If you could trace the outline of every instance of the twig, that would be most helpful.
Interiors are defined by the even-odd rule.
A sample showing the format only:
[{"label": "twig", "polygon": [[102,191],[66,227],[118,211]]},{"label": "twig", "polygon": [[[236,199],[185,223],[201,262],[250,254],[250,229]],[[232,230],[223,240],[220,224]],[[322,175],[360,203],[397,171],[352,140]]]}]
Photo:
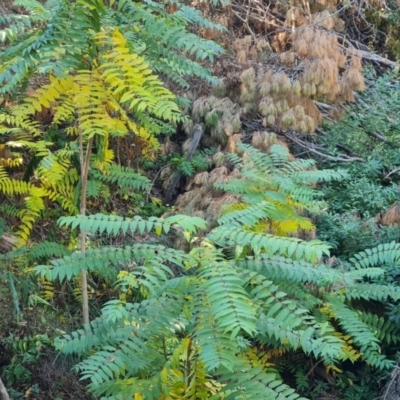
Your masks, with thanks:
[{"label": "twig", "polygon": [[238,14],[240,13],[238,13],[232,9],[232,13],[244,23],[247,29],[253,38],[254,39],[257,37],[250,27],[247,21]]},{"label": "twig", "polygon": [[323,360],[320,360],[318,361],[313,365],[312,366],[308,373],[307,372],[306,377],[308,377],[312,374],[314,370],[322,361]]},{"label": "twig", "polygon": [[149,197],[152,189],[154,186],[156,180],[161,172],[169,166],[167,165],[166,165],[161,168],[160,169],[156,174],[147,192],[146,193],[146,201],[149,201]]},{"label": "twig", "polygon": [[358,0],[353,0],[348,3],[335,12],[326,17],[319,20],[312,24],[302,25],[295,29],[299,29],[309,27],[316,26],[325,20],[330,18],[338,14],[346,8],[353,4],[353,3],[357,1]]},{"label": "twig", "polygon": [[384,176],[384,179],[386,179],[391,175],[395,173],[400,171],[400,168],[397,168],[391,171],[391,172]]}]

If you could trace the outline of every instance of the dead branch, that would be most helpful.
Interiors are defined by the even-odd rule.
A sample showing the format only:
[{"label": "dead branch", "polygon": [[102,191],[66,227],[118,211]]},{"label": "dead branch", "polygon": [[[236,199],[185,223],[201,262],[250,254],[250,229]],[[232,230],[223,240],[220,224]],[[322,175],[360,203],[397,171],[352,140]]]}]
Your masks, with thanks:
[{"label": "dead branch", "polygon": [[358,157],[351,157],[344,155],[340,157],[335,157],[322,152],[316,149],[319,147],[309,142],[303,141],[297,137],[293,135],[286,133],[282,132],[285,137],[308,151],[328,160],[332,161],[341,162],[365,162],[364,158]]},{"label": "dead branch", "polygon": [[355,153],[350,149],[342,144],[338,144],[340,143],[336,144],[335,143],[336,148],[340,149],[344,151],[350,156],[356,157],[360,158],[358,154]]},{"label": "dead branch", "polygon": [[368,60],[374,62],[385,65],[392,68],[393,68],[399,65],[395,62],[371,52],[363,49],[362,48],[366,49],[366,46],[358,42],[355,45],[349,40],[342,35],[337,33],[338,38],[341,38],[343,42],[343,45],[339,45],[342,49],[346,50],[349,48],[355,49],[361,55],[364,60]]},{"label": "dead branch", "polygon": [[320,108],[329,110],[333,108],[333,106],[328,104],[316,101],[313,102]]},{"label": "dead branch", "polygon": [[388,179],[391,175],[400,171],[400,168],[397,168],[393,170],[389,172],[389,173],[384,176],[384,179]]},{"label": "dead branch", "polygon": [[5,253],[14,249],[16,245],[17,239],[15,236],[6,233],[1,237],[0,238],[0,253]]},{"label": "dead branch", "polygon": [[365,131],[366,134],[375,138],[385,143],[389,144],[390,142],[386,137],[381,134],[374,132],[370,132],[366,130]]},{"label": "dead branch", "polygon": [[382,64],[387,66],[393,68],[399,65],[399,64],[395,62],[385,58],[373,53],[361,50],[356,50],[359,52],[360,52],[363,58],[364,59]]}]

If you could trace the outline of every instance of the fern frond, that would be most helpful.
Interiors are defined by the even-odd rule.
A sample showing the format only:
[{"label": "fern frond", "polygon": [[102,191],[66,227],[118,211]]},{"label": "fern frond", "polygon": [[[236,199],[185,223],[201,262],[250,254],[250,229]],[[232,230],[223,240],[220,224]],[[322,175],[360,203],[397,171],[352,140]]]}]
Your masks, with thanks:
[{"label": "fern frond", "polygon": [[12,127],[20,128],[26,132],[33,137],[38,137],[42,135],[37,122],[29,121],[25,112],[20,114],[18,106],[16,106],[10,111],[15,113],[17,115],[11,115],[3,113],[0,113],[0,134],[6,134],[12,132]]},{"label": "fern frond", "polygon": [[376,247],[371,249],[367,249],[359,253],[354,255],[349,261],[354,265],[354,268],[359,269],[377,266],[390,265],[397,264],[400,259],[400,244],[393,241],[394,242],[389,243],[381,244]]},{"label": "fern frond", "polygon": [[340,358],[342,354],[343,341],[337,338],[333,334],[334,330],[327,325],[322,331],[322,325],[317,322],[310,314],[309,310],[303,308],[296,301],[286,298],[286,293],[282,292],[280,287],[274,285],[263,277],[257,276],[251,281],[256,285],[251,293],[253,298],[260,302],[261,313],[257,325],[258,331],[265,341],[275,345],[278,343],[286,348],[290,348],[295,350],[301,347],[304,352],[308,354],[312,354],[317,358],[323,358],[327,363],[331,363]]},{"label": "fern frond", "polygon": [[329,170],[328,174],[326,170],[312,170],[306,171],[302,170],[291,173],[291,177],[300,183],[307,184],[312,184],[316,182],[330,182],[334,180],[339,181],[346,179],[349,177],[348,171],[337,169],[333,170]]},{"label": "fern frond", "polygon": [[245,364],[243,364],[237,368],[234,372],[227,372],[222,375],[221,380],[226,383],[222,391],[226,394],[226,398],[234,400],[257,399],[263,400],[286,399],[295,400],[293,399],[306,400],[295,393],[295,390],[284,384],[276,373],[271,373],[265,372],[262,368],[258,367],[255,368]]},{"label": "fern frond", "polygon": [[265,201],[260,201],[262,202],[256,204],[245,207],[241,207],[234,211],[232,210],[218,219],[218,223],[221,225],[231,224],[239,227],[244,225],[247,226],[252,227],[258,223],[259,221],[270,217],[273,212],[276,211],[276,206],[272,204]]},{"label": "fern frond", "polygon": [[185,215],[176,215],[168,217],[164,219],[155,217],[151,217],[147,220],[139,216],[132,218],[125,218],[118,216],[99,214],[89,216],[78,216],[64,217],[60,218],[59,223],[60,227],[65,226],[69,226],[74,230],[77,226],[82,230],[100,234],[105,233],[116,236],[120,231],[125,234],[129,231],[133,234],[137,232],[141,234],[150,233],[153,229],[158,236],[163,232],[168,233],[171,228],[178,228],[193,234],[199,229],[205,229],[206,225],[203,219],[196,217],[189,217]]},{"label": "fern frond", "polygon": [[58,157],[54,154],[49,154],[41,160],[39,164],[37,169],[37,173],[40,178],[45,181],[49,181],[52,186],[56,186],[59,182],[63,180],[65,175],[67,174],[67,171],[71,164],[69,159],[62,159]]},{"label": "fern frond", "polygon": [[68,248],[61,244],[53,242],[48,242],[44,241],[36,245],[29,249],[28,258],[33,261],[37,261],[41,259],[47,259],[55,257],[60,258],[67,256],[71,254],[71,252]]},{"label": "fern frond", "polygon": [[29,183],[16,180],[12,179],[6,180],[0,180],[0,186],[3,192],[10,195],[17,194],[29,194],[33,197],[25,198],[26,202],[28,202],[36,197],[43,197],[45,194],[44,190],[33,185]]},{"label": "fern frond", "polygon": [[[120,301],[110,301],[103,310],[103,315],[72,336],[66,335],[57,342],[57,346],[65,353],[86,351],[83,349],[98,348],[95,353],[77,366],[83,377],[91,379],[89,390],[99,394],[110,393],[118,387],[118,378],[125,375],[134,376],[140,373],[147,374],[154,369],[159,370],[154,374],[159,376],[166,361],[159,343],[167,338],[177,329],[175,324],[180,312],[182,299],[177,298],[173,301],[176,307],[172,308],[166,298],[157,300],[145,301],[139,304],[125,304]],[[153,392],[159,386],[160,382],[155,382],[156,388],[145,388],[146,379],[135,378],[131,382],[130,390],[135,389],[133,393],[138,392],[143,394]],[[171,346],[173,352],[177,344]]]},{"label": "fern frond", "polygon": [[232,338],[236,337],[239,333],[242,330],[251,336],[256,331],[255,322],[255,311],[250,305],[250,300],[242,285],[242,281],[240,276],[236,270],[226,263],[218,263],[214,265],[207,264],[202,266],[199,271],[199,278],[202,282],[202,288],[205,292],[207,297],[213,317],[218,327],[222,328],[223,332],[229,332]]},{"label": "fern frond", "polygon": [[21,220],[21,225],[19,226],[19,230],[18,234],[24,242],[22,243],[26,243],[29,237],[31,231],[33,227],[33,223],[40,217],[41,213],[45,208],[45,205],[43,199],[45,193],[42,189],[35,188],[30,191],[31,196],[25,197],[24,201],[25,205],[25,209],[20,211],[19,216]]},{"label": "fern frond", "polygon": [[343,302],[336,298],[330,296],[328,297],[329,303],[329,308],[343,330],[352,337],[354,344],[358,346],[362,354],[362,358],[378,369],[389,369],[393,366],[394,362],[387,359],[384,355],[380,354],[379,340],[376,336],[366,324],[362,322],[357,313],[347,307]]},{"label": "fern frond", "polygon": [[151,182],[148,178],[137,173],[133,169],[126,167],[120,166],[116,164],[112,164],[106,169],[107,175],[98,171],[94,170],[91,172],[95,178],[104,182],[112,183],[116,184],[121,187],[128,187],[133,189],[142,190],[149,190],[151,186]]},{"label": "fern frond", "polygon": [[[21,210],[17,208],[13,205],[9,205],[4,204],[0,205],[0,214],[4,215],[2,216],[17,217],[20,211]],[[1,170],[0,173],[1,175]]]},{"label": "fern frond", "polygon": [[32,24],[31,18],[27,15],[20,15],[11,14],[7,15],[0,15],[0,25],[3,27],[0,30],[0,42],[5,42],[12,43],[19,37],[21,37],[27,29],[31,28]]},{"label": "fern frond", "polygon": [[280,237],[268,234],[248,232],[242,229],[238,228],[221,226],[213,230],[209,236],[210,240],[223,246],[248,246],[258,254],[261,250],[270,256],[280,255],[297,260],[303,259],[307,261],[313,262],[321,258],[323,254],[329,254],[329,246],[320,241],[316,240],[307,242],[296,238]]},{"label": "fern frond", "polygon": [[19,228],[18,236],[22,239],[23,243],[27,241],[34,222],[37,220],[41,213],[45,208],[43,197],[45,196],[45,192],[42,188],[38,188],[29,183],[18,180],[7,178],[4,169],[0,165],[0,193],[3,193],[7,195],[26,195],[24,200],[25,208],[18,211],[18,216],[21,220],[21,224]]},{"label": "fern frond", "polygon": [[[46,279],[39,279],[38,282],[40,290],[40,298],[46,301],[47,303],[53,299],[55,294],[54,285],[53,283]],[[38,300],[37,298],[36,301]]]},{"label": "fern frond", "polygon": [[[113,50],[109,53],[104,55],[105,63],[100,66],[102,73],[102,78],[109,83],[114,97],[122,104],[126,104],[128,109],[133,110],[140,118],[140,114],[150,108],[152,114],[159,118],[167,119],[175,122],[179,120],[180,112],[176,104],[172,101],[175,97],[172,93],[165,89],[160,81],[152,75],[147,63],[143,59],[134,54],[127,54],[126,40],[116,29],[112,37]],[[108,39],[107,35],[103,33],[99,33],[94,37],[101,44],[107,43]]]},{"label": "fern frond", "polygon": [[42,4],[39,1],[35,0],[15,0],[14,3],[15,6],[19,6],[23,8],[28,11],[30,15],[34,17],[34,19],[39,21],[43,21],[49,18],[50,17],[50,13],[48,9]]},{"label": "fern frond", "polygon": [[371,283],[358,283],[358,285],[347,288],[344,294],[348,300],[355,300],[359,299],[370,300],[374,300],[383,302],[389,300],[387,299],[392,299],[396,301],[400,299],[400,287],[396,286],[388,285],[383,285]]},{"label": "fern frond", "polygon": [[[118,17],[121,21],[130,43],[135,43],[137,49],[145,48],[147,56],[155,72],[165,73],[170,79],[184,87],[189,86],[184,75],[193,75],[211,82],[215,82],[209,71],[198,63],[184,56],[185,52],[195,55],[197,60],[213,59],[214,55],[220,54],[223,50],[220,46],[210,41],[199,38],[188,31],[188,24],[196,24],[219,30],[223,28],[206,19],[195,9],[180,2],[176,2],[178,10],[172,14],[166,12],[163,6],[156,2],[147,0],[144,7],[134,2],[124,1],[119,1]],[[138,29],[132,29],[132,20]]]},{"label": "fern frond", "polygon": [[[78,207],[76,203],[75,195],[76,187],[72,184],[67,181],[68,176],[69,175],[62,176],[63,182],[59,182],[55,186],[47,188],[46,182],[44,182],[46,189],[46,196],[51,200],[57,202],[61,205],[62,209],[67,211],[71,214],[77,214],[79,211]],[[75,181],[71,183],[76,183]]]},{"label": "fern frond", "polygon": [[279,236],[287,236],[302,230],[311,230],[315,227],[310,220],[299,214],[299,210],[306,210],[310,213],[317,214],[322,208],[322,203],[315,201],[321,194],[311,186],[321,181],[327,181],[344,178],[345,174],[341,172],[325,170],[321,171],[308,171],[315,163],[309,160],[302,160],[290,161],[287,149],[278,145],[271,146],[268,155],[248,145],[240,145],[239,150],[245,153],[241,158],[235,155],[228,156],[235,164],[239,173],[238,178],[232,179],[227,183],[213,185],[219,190],[228,191],[240,197],[240,201],[247,205],[239,210],[224,212],[218,221],[220,225],[245,226],[247,230],[257,231],[262,230],[273,233]]},{"label": "fern frond", "polygon": [[60,279],[58,280],[70,279],[79,275],[82,270],[109,274],[113,272],[108,267],[113,266],[118,269],[120,265],[128,264],[133,260],[139,262],[146,260],[154,261],[156,260],[167,259],[172,263],[183,268],[185,262],[192,261],[191,257],[180,251],[166,248],[160,245],[143,245],[138,244],[122,248],[112,248],[90,249],[84,253],[74,253],[70,256],[66,256],[60,259],[51,261],[51,265],[42,265],[35,267],[36,273],[51,280]]},{"label": "fern frond", "polygon": [[214,317],[210,302],[207,296],[202,293],[196,293],[194,301],[194,310],[196,314],[195,323],[196,328],[194,337],[199,347],[199,358],[205,365],[207,371],[213,371],[222,366],[228,369],[232,369],[237,363],[236,355],[239,350],[236,343],[231,340],[229,333],[225,333],[222,327],[219,327]]},{"label": "fern frond", "polygon": [[400,329],[394,324],[389,320],[367,312],[358,312],[361,321],[367,325],[374,333],[378,340],[385,343],[389,345],[393,344],[396,345],[400,340]]},{"label": "fern frond", "polygon": [[345,282],[350,283],[353,281],[353,277],[342,271],[330,268],[323,264],[312,264],[299,260],[294,261],[285,257],[274,256],[270,257],[266,254],[262,254],[260,259],[250,257],[246,260],[239,260],[234,263],[240,268],[244,268],[269,278],[269,279],[278,281],[284,277],[286,279],[292,282],[312,283],[323,287],[334,283]]}]

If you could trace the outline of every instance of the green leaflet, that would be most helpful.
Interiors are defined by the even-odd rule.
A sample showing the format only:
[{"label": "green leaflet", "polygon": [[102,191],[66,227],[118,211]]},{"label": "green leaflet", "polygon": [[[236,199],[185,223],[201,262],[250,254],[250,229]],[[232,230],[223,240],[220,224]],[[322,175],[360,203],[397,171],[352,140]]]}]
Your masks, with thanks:
[{"label": "green leaflet", "polygon": [[[97,395],[117,399],[119,395],[133,396],[139,392],[144,399],[159,399],[163,395],[191,399],[201,398],[254,399],[300,399],[299,392],[285,384],[274,366],[275,360],[292,355],[301,356],[300,361],[308,370],[310,358],[323,365],[341,368],[343,362],[364,362],[378,370],[388,370],[394,363],[383,354],[384,344],[397,343],[398,329],[385,317],[360,311],[352,300],[381,302],[400,299],[397,287],[373,283],[385,273],[385,266],[397,260],[397,244],[382,245],[354,256],[350,265],[335,269],[324,263],[324,255],[329,255],[328,246],[319,241],[306,241],[265,232],[259,229],[259,222],[265,219],[285,223],[285,215],[293,221],[300,221],[289,204],[280,207],[278,202],[286,202],[287,194],[301,185],[295,182],[312,163],[303,161],[280,168],[286,152],[275,149],[273,155],[266,161],[265,155],[255,154],[249,179],[228,183],[227,189],[243,196],[244,209],[237,209],[223,215],[218,226],[187,251],[171,248],[155,243],[143,243],[117,248],[88,249],[85,254],[74,253],[36,268],[37,273],[52,279],[69,279],[84,270],[100,273],[112,269],[116,274],[122,265],[126,266],[115,283],[123,297],[104,304],[101,316],[84,328],[57,340],[60,351],[87,355],[76,368],[89,383],[88,389]],[[198,235],[207,228],[204,220],[179,214],[166,218],[127,218],[98,214],[90,216],[67,217],[60,219],[60,225],[83,230],[94,235],[151,235],[153,241],[160,232],[181,235],[188,233]],[[316,190],[307,187],[297,192],[306,209],[312,202]],[[282,175],[272,183],[254,168],[255,164],[266,167],[267,162],[271,174]],[[313,174],[307,182],[334,178],[328,173],[317,174]],[[307,375],[296,374],[300,389],[307,387]],[[256,186],[250,178],[259,182],[258,187],[268,186],[266,191],[252,191]],[[238,156],[232,156],[237,164],[242,161]]]}]

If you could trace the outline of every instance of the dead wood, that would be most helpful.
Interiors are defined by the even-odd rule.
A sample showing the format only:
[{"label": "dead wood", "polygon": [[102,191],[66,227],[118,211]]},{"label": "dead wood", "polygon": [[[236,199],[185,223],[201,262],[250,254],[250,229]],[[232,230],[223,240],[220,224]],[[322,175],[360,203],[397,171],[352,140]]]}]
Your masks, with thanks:
[{"label": "dead wood", "polygon": [[361,50],[357,50],[360,54],[361,52],[362,57],[364,60],[368,60],[374,62],[385,65],[392,68],[396,67],[399,64],[395,62],[383,57],[373,53]]},{"label": "dead wood", "polygon": [[[186,160],[190,160],[193,156],[194,153],[200,142],[203,132],[202,126],[200,124],[196,124],[194,128],[193,137],[188,149],[186,157]],[[175,175],[171,181],[166,193],[164,200],[164,204],[170,204],[175,195],[175,191],[181,179],[182,175],[181,171],[176,171]]]},{"label": "dead wood", "polygon": [[328,154],[324,153],[322,147],[309,142],[301,140],[300,138],[293,134],[282,132],[282,133],[287,139],[291,141],[310,152],[318,156],[332,161],[343,162],[365,162],[364,158],[358,157],[350,157],[344,154],[340,156],[335,157]]},{"label": "dead wood", "polygon": [[5,253],[14,249],[16,245],[17,239],[15,236],[5,233],[0,238],[0,253]]},{"label": "dead wood", "polygon": [[400,370],[399,363],[394,369],[390,379],[385,386],[381,394],[380,400],[400,400]]}]

